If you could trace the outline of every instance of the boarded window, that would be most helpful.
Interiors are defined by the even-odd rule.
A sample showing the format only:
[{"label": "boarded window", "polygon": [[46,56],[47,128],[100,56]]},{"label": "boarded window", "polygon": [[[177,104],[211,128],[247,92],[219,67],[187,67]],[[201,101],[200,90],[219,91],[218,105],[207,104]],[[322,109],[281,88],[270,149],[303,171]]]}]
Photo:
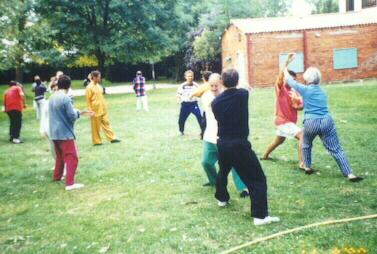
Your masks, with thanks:
[{"label": "boarded window", "polygon": [[364,8],[375,7],[377,4],[377,0],[362,0],[362,8]]},{"label": "boarded window", "polygon": [[340,69],[357,68],[358,66],[358,49],[356,48],[347,48],[343,49],[334,49],[333,56],[333,63],[334,69]]},{"label": "boarded window", "polygon": [[[296,56],[294,60],[289,64],[288,69],[293,71],[297,73],[301,73],[304,72],[304,56],[302,52],[296,52]],[[279,56],[279,66],[281,70],[283,68],[288,56],[288,53],[281,53]]]},{"label": "boarded window", "polygon": [[346,3],[346,10],[349,11],[354,11],[354,0],[347,0]]}]

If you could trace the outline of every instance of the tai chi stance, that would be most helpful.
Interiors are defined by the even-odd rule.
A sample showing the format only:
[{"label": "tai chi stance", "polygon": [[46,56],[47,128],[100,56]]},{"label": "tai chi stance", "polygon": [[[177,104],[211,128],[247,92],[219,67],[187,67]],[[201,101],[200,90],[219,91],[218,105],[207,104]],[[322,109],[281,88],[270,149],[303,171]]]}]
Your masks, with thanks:
[{"label": "tai chi stance", "polygon": [[185,72],[185,76],[186,82],[180,85],[177,92],[177,100],[181,105],[179,119],[178,124],[179,122],[179,130],[182,136],[184,132],[185,123],[188,117],[192,112],[195,116],[201,129],[201,136],[204,131],[202,121],[202,116],[198,104],[197,99],[192,97],[192,95],[197,88],[199,87],[197,83],[193,81],[194,79],[194,75],[193,71],[189,70]]},{"label": "tai chi stance", "polygon": [[47,90],[46,86],[44,85],[39,76],[35,76],[34,78],[34,82],[32,85],[32,90],[34,93],[34,100],[36,107],[36,116],[38,120],[42,118],[41,117],[42,111],[46,102],[45,99],[45,94]]},{"label": "tai chi stance", "polygon": [[227,188],[227,178],[229,173],[233,167],[239,175],[241,179],[246,185],[249,191],[252,204],[251,209],[255,225],[261,225],[279,221],[278,217],[270,217],[268,213],[267,188],[266,178],[257,157],[248,140],[249,132],[249,119],[248,106],[249,92],[245,89],[237,89],[239,78],[238,72],[233,69],[228,69],[223,72],[222,77],[223,85],[226,90],[212,102],[212,109],[215,117],[218,123],[218,141],[219,163],[220,169],[217,177],[215,198],[219,201],[219,206],[225,206],[228,202],[230,198]]},{"label": "tai chi stance", "polygon": [[102,141],[101,139],[100,132],[101,128],[102,128],[107,138],[111,143],[116,143],[121,141],[116,139],[115,135],[112,130],[109,120],[108,114],[107,107],[103,94],[103,90],[100,84],[101,80],[101,73],[98,71],[93,71],[91,74],[91,80],[90,84],[86,88],[86,99],[89,110],[93,111],[96,114],[91,119],[92,141],[94,145],[102,145]]},{"label": "tai chi stance", "polygon": [[312,164],[312,159],[311,157],[313,140],[318,136],[320,137],[326,149],[336,161],[343,175],[348,178],[352,182],[357,182],[363,180],[363,178],[354,175],[345,153],[340,144],[336,131],[335,125],[328,109],[327,95],[320,85],[321,77],[320,71],[316,68],[310,66],[303,75],[306,85],[299,83],[292,78],[287,69],[284,70],[284,74],[287,84],[299,92],[303,98],[304,104],[304,115],[305,113],[304,128],[303,155],[305,170],[306,174],[311,174],[315,171],[311,168]]},{"label": "tai chi stance", "polygon": [[[298,140],[298,148],[299,168],[303,168],[302,149],[303,133],[301,129],[296,125],[297,121],[297,111],[303,109],[302,100],[295,90],[286,84],[284,80],[284,68],[280,72],[275,84],[276,101],[275,118],[276,132],[276,136],[274,141],[269,146],[263,156],[263,160],[268,160],[271,153],[279,146],[284,142],[286,138],[292,139],[294,138]],[[284,67],[287,67],[294,57],[294,54],[289,54],[286,62]],[[289,71],[292,77],[296,78],[296,73]]]},{"label": "tai chi stance", "polygon": [[48,106],[49,118],[49,138],[53,141],[55,150],[55,167],[53,175],[53,181],[61,181],[62,179],[65,165],[66,165],[66,190],[70,190],[82,188],[85,185],[81,184],[75,183],[75,176],[78,164],[78,159],[77,148],[75,142],[76,137],[74,131],[74,123],[81,115],[90,117],[94,115],[94,113],[90,111],[79,111],[73,108],[72,99],[67,94],[72,82],[69,77],[65,75],[59,77],[57,84],[59,90],[50,97]]},{"label": "tai chi stance", "polygon": [[[218,161],[217,136],[218,131],[217,122],[214,116],[211,108],[211,104],[214,99],[220,94],[221,84],[221,76],[217,73],[213,73],[209,78],[209,90],[205,92],[201,96],[207,124],[204,134],[203,141],[203,154],[202,165],[205,171],[208,178],[208,183],[204,184],[204,186],[215,186],[217,174],[215,165]],[[236,189],[240,193],[240,197],[244,198],[250,195],[247,188],[238,175],[236,171],[232,168],[232,175]]]}]

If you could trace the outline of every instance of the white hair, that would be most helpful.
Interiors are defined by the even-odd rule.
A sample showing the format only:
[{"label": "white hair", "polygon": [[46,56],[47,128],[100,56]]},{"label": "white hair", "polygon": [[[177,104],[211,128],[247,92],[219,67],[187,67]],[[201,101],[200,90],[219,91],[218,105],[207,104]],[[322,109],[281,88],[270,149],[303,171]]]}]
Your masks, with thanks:
[{"label": "white hair", "polygon": [[210,75],[208,82],[211,84],[218,83],[221,79],[221,75],[217,73],[214,73]]},{"label": "white hair", "polygon": [[304,72],[303,76],[304,80],[309,84],[319,84],[321,81],[321,73],[318,68],[314,67],[310,67]]}]

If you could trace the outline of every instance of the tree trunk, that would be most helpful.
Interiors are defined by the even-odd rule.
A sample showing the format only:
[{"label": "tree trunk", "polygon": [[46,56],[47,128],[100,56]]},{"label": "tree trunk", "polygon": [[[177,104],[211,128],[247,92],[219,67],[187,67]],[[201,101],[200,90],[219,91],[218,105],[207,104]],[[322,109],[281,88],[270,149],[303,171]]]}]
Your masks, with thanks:
[{"label": "tree trunk", "polygon": [[17,82],[23,83],[23,78],[24,74],[23,76],[24,69],[22,65],[23,64],[17,63],[19,64],[16,64],[15,74],[15,78]]},{"label": "tree trunk", "polygon": [[18,40],[16,52],[16,68],[15,66],[16,72],[16,78],[15,76],[16,81],[21,83],[23,82],[24,62],[24,57],[25,49],[24,51],[25,43],[25,42],[23,38],[24,35],[27,18],[27,9],[25,5],[25,1],[21,0],[22,6],[22,12],[18,20],[18,22],[17,26],[19,35]]},{"label": "tree trunk", "polygon": [[96,57],[98,61],[98,69],[103,75],[105,71],[105,56],[102,52],[98,51],[96,54]]}]

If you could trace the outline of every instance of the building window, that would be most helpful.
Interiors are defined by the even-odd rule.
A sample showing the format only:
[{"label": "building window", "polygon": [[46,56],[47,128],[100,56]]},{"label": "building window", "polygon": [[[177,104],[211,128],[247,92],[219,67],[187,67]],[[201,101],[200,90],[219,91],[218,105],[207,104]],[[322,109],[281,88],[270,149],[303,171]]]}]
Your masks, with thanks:
[{"label": "building window", "polygon": [[334,49],[333,54],[333,63],[334,69],[342,69],[357,68],[358,66],[358,49],[356,48],[347,48],[343,49]]},{"label": "building window", "polygon": [[346,10],[349,11],[354,11],[354,0],[346,0]]},{"label": "building window", "polygon": [[374,7],[377,6],[377,0],[362,0],[362,8]]},{"label": "building window", "polygon": [[[296,55],[294,61],[289,64],[288,69],[293,71],[297,73],[301,73],[304,72],[304,57],[303,52],[296,52]],[[280,54],[279,55],[279,68],[281,69],[283,68],[288,56],[288,53],[282,53]]]}]

